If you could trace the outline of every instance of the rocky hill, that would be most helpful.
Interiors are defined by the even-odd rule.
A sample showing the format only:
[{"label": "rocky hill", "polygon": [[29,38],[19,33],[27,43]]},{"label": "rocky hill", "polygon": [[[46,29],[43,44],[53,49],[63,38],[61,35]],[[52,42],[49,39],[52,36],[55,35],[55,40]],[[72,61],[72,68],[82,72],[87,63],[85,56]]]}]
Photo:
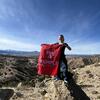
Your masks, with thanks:
[{"label": "rocky hill", "polygon": [[12,100],[100,100],[100,60],[100,56],[79,57],[68,57],[67,59],[69,67],[69,71],[74,74],[73,79],[71,79],[67,85],[67,87],[64,83],[63,80],[61,80],[57,81],[52,78],[54,77],[45,76],[41,76],[37,75],[37,68],[36,68],[38,56],[32,57],[24,57],[6,56],[0,56],[0,88],[1,86],[0,93],[0,99],[3,100],[9,100],[9,98]]}]

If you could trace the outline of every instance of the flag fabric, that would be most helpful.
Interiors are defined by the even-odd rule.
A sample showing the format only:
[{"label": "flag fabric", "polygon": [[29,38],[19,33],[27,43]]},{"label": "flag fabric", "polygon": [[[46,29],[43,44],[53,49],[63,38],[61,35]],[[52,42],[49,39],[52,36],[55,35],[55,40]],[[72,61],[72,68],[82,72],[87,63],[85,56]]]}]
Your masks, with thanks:
[{"label": "flag fabric", "polygon": [[42,44],[41,47],[40,56],[39,54],[37,69],[38,67],[38,74],[41,75],[45,75],[56,76],[58,72],[60,58],[61,56],[61,52],[63,45],[59,44]]}]

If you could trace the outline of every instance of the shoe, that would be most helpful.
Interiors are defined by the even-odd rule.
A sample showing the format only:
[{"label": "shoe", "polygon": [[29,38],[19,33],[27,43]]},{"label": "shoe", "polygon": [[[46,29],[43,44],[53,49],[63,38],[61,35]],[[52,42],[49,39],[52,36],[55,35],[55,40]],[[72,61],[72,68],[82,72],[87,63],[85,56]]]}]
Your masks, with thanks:
[{"label": "shoe", "polygon": [[64,80],[64,84],[68,84],[68,81],[66,80]]},{"label": "shoe", "polygon": [[56,80],[56,81],[61,79],[59,77],[55,77],[54,80]]},{"label": "shoe", "polygon": [[64,80],[64,84],[67,88],[68,86],[68,81]]}]

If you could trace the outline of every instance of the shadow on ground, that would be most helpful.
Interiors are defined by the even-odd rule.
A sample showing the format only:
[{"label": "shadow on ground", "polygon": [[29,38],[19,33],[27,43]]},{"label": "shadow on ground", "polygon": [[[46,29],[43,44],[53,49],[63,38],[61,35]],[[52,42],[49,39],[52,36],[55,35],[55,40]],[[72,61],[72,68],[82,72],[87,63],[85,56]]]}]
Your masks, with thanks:
[{"label": "shadow on ground", "polygon": [[74,99],[75,100],[90,100],[90,99],[86,94],[81,88],[80,86],[76,84],[73,78],[70,80],[69,79],[68,85],[66,85],[68,89],[69,90],[71,95]]},{"label": "shadow on ground", "polygon": [[13,95],[14,94],[14,90],[12,89],[0,89],[0,100],[10,100],[10,99]]}]

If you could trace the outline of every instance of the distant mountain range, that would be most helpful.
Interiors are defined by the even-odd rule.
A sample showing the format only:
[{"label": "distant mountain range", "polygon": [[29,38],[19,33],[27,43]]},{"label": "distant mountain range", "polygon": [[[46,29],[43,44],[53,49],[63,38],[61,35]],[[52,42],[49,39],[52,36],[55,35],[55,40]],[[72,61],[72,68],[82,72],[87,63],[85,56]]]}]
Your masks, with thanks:
[{"label": "distant mountain range", "polygon": [[[0,50],[0,55],[6,55],[10,56],[8,55],[13,56],[23,56],[30,57],[35,56],[39,56],[40,52],[36,51],[29,51],[31,52],[26,51],[22,51],[10,50]],[[65,56],[67,57],[84,57],[95,56],[99,56],[100,58],[100,54],[96,54],[88,55],[82,54],[84,55],[80,54],[71,54],[69,55],[69,54]]]},{"label": "distant mountain range", "polygon": [[30,52],[26,51],[22,51],[10,50],[0,50],[0,54],[2,55],[6,55],[17,56],[27,56],[25,57],[38,56],[39,54],[39,52],[37,51],[32,51]]}]

